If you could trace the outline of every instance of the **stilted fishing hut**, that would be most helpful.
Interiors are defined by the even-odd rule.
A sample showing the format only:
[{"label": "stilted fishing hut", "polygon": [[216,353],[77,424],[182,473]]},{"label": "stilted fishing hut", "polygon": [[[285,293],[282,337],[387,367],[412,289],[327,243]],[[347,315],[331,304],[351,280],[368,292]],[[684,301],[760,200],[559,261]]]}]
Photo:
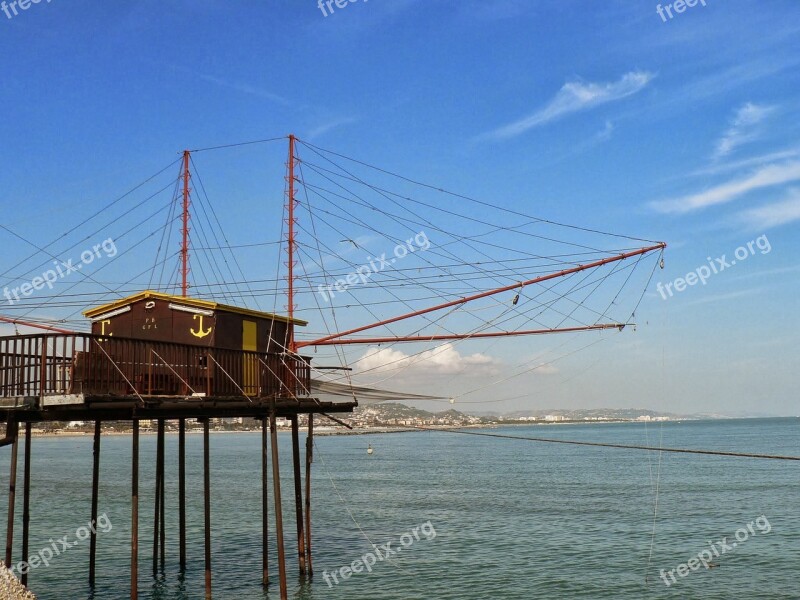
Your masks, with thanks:
[{"label": "stilted fishing hut", "polygon": [[[92,333],[57,332],[0,337],[0,419],[6,423],[6,434],[0,445],[12,445],[11,454],[5,563],[14,564],[14,513],[20,424],[25,428],[24,454],[22,561],[28,560],[31,424],[46,421],[91,421],[95,422],[91,520],[97,521],[101,426],[104,421],[128,421],[132,422],[131,543],[131,597],[136,599],[139,564],[139,422],[146,419],[157,423],[157,444],[153,555],[154,571],[164,559],[164,438],[166,420],[178,420],[180,567],[186,568],[185,420],[198,419],[204,426],[205,575],[207,595],[211,592],[210,472],[209,419],[225,417],[253,418],[261,422],[263,441],[262,463],[263,507],[263,582],[268,583],[267,540],[267,451],[271,445],[279,574],[282,597],[286,597],[286,577],[276,421],[279,416],[291,422],[294,466],[298,558],[301,573],[311,573],[310,476],[314,414],[352,411],[356,402],[322,402],[310,396],[311,383],[309,359],[286,349],[295,327],[307,324],[301,320],[197,299],[146,291],[84,312],[92,322]],[[306,498],[302,494],[298,420],[299,414],[308,414],[308,434],[305,460]],[[94,583],[97,546],[95,532],[91,536],[89,578]]]}]

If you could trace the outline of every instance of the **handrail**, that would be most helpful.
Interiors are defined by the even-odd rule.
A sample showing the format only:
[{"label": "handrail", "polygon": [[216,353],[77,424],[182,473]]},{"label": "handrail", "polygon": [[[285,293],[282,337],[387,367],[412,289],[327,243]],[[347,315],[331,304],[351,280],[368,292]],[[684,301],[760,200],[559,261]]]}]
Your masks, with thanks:
[{"label": "handrail", "polygon": [[310,359],[306,357],[178,343],[85,333],[43,333],[0,337],[0,397],[40,397],[52,394],[78,394],[102,396],[136,396],[140,397],[185,396],[193,389],[204,390],[206,396],[228,397],[237,396],[277,398],[286,393],[303,396],[310,387]]}]

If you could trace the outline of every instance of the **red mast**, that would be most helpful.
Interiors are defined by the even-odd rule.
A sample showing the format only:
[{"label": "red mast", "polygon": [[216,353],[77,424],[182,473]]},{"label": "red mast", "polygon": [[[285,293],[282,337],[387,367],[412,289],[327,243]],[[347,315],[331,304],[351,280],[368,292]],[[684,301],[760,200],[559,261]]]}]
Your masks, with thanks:
[{"label": "red mast", "polygon": [[287,166],[288,170],[287,205],[287,219],[288,231],[287,236],[288,272],[287,276],[288,284],[287,292],[288,306],[288,316],[291,321],[288,328],[289,335],[288,344],[289,349],[293,354],[297,350],[294,333],[294,270],[295,260],[294,256],[295,246],[295,220],[294,211],[296,202],[294,185],[295,183],[294,168],[295,164],[295,135],[289,134],[289,149]]},{"label": "red mast", "polygon": [[189,183],[190,179],[190,150],[185,150],[183,154],[183,210],[182,233],[181,260],[182,284],[182,296],[188,297],[188,279],[189,267],[188,263],[189,253],[189,215],[190,193]]}]

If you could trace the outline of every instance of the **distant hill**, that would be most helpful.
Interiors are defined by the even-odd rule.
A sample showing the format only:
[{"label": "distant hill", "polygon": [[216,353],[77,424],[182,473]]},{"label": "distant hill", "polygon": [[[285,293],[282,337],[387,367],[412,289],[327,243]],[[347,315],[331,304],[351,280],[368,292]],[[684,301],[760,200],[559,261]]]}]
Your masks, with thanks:
[{"label": "distant hill", "polygon": [[401,403],[390,402],[380,403],[360,405],[354,410],[354,415],[374,413],[380,414],[382,417],[390,419],[408,419],[412,418],[429,419],[435,417],[441,417],[448,416],[461,417],[468,416],[453,409],[437,413],[427,411],[405,405]]},{"label": "distant hill", "polygon": [[653,418],[659,417],[680,418],[687,418],[687,416],[670,413],[655,411],[647,409],[622,409],[600,408],[598,409],[580,409],[568,410],[564,409],[530,410],[516,411],[504,414],[503,416],[508,418],[521,417],[543,417],[547,415],[563,416],[569,419],[580,420],[587,418],[599,418],[603,417],[611,419],[636,419],[643,416],[649,416]]}]

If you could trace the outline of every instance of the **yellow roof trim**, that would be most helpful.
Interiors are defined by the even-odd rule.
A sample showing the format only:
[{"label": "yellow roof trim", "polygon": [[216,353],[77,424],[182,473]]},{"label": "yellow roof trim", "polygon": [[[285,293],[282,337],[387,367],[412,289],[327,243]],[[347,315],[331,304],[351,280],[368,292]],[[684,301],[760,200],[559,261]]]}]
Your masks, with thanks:
[{"label": "yellow roof trim", "polygon": [[218,303],[213,301],[167,294],[150,290],[146,290],[125,298],[120,299],[110,303],[83,311],[83,315],[90,319],[105,312],[114,310],[144,299],[156,299],[174,302],[194,307],[233,313],[260,318],[266,318],[288,323],[292,322],[299,326],[307,326],[307,321],[296,319],[292,320],[285,316]]}]

